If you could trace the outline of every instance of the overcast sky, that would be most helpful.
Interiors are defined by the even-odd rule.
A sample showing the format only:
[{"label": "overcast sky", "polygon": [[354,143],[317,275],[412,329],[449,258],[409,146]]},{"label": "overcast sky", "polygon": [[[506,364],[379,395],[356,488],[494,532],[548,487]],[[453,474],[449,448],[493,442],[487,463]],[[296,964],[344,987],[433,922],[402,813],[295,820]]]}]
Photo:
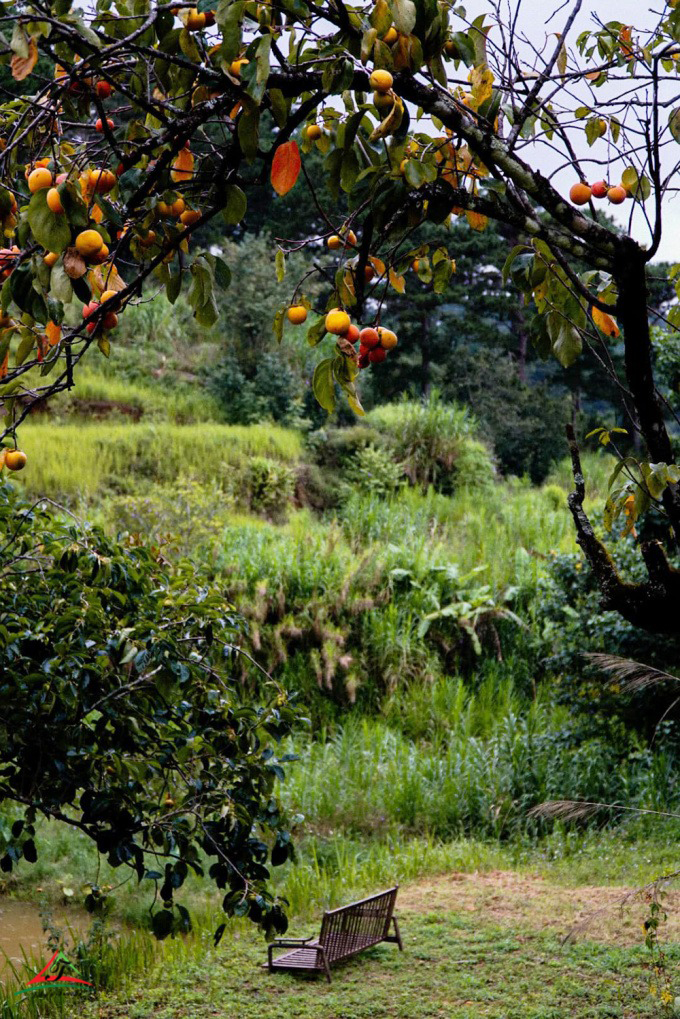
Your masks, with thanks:
[{"label": "overcast sky", "polygon": [[[575,48],[575,40],[582,30],[596,27],[593,17],[593,11],[602,22],[616,21],[636,27],[642,32],[651,29],[658,21],[660,12],[667,8],[663,0],[653,5],[646,0],[603,0],[596,7],[591,0],[585,0],[569,36],[571,48]],[[546,18],[560,6],[559,0],[522,0],[518,24],[535,45],[542,47],[547,35],[562,30],[573,4],[567,1],[546,26]],[[665,199],[663,239],[656,260],[680,261],[680,196],[672,195]],[[590,150],[583,135],[577,134],[574,142],[578,157],[587,159],[588,155],[602,157],[606,150],[606,140],[601,138]],[[527,149],[524,153],[525,158],[534,165],[539,165],[546,172],[554,171],[559,162],[542,147],[531,155]],[[469,18],[474,18],[476,13],[487,12],[487,21],[493,21],[490,4],[483,0],[463,0]],[[554,184],[566,196],[578,175],[570,169],[561,171],[554,179]],[[606,202],[598,203],[618,221],[627,223],[631,208],[631,202],[615,207]],[[649,244],[649,231],[640,215],[635,214],[633,233],[642,244]],[[680,105],[680,77],[669,80],[665,98],[674,99],[676,94]],[[612,164],[611,183],[617,183],[625,163]],[[673,143],[668,152],[668,162],[680,157],[680,147]],[[492,29],[489,39],[500,44],[500,34]],[[591,182],[604,175],[595,168]],[[662,113],[662,124],[667,123],[668,109]],[[650,217],[652,212],[651,198],[646,204]],[[507,0],[508,5],[515,9],[517,0]],[[527,64],[532,58],[531,53],[527,52]],[[555,43],[554,37],[550,42],[550,51]],[[596,98],[599,90],[593,89],[593,94]]]}]

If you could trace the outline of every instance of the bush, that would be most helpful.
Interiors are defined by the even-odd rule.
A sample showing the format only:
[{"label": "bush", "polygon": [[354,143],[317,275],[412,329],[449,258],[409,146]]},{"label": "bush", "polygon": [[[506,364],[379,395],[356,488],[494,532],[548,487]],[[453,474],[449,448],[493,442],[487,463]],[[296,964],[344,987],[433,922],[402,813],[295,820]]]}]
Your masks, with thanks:
[{"label": "bush", "polygon": [[377,449],[374,445],[369,445],[360,450],[354,460],[350,462],[345,475],[350,485],[361,492],[385,496],[393,494],[403,482],[404,469],[401,465],[397,464],[385,450]]},{"label": "bush", "polygon": [[390,445],[390,438],[376,429],[365,425],[354,425],[346,428],[326,428],[310,433],[307,438],[307,447],[315,462],[325,468],[338,470],[349,467],[359,453],[369,446],[386,447]]},{"label": "bush", "polygon": [[272,420],[278,423],[298,427],[302,420],[303,393],[301,380],[286,363],[275,353],[264,353],[258,361],[254,374],[247,376],[243,368],[233,354],[228,355],[214,370],[210,378],[210,386],[221,404],[225,418],[231,424],[249,425],[266,420]]},{"label": "bush", "polygon": [[[650,736],[677,695],[675,686],[656,686],[632,695],[623,696],[618,685],[582,657],[586,651],[596,651],[636,660],[677,674],[680,663],[680,641],[639,630],[616,613],[602,608],[600,591],[580,554],[554,554],[549,557],[548,569],[540,579],[534,609],[538,648],[546,667],[555,674],[560,699],[580,711],[587,707],[591,731],[610,730],[622,722]],[[607,547],[618,570],[628,582],[638,583],[648,579],[633,537],[620,538],[607,534]],[[674,731],[674,739],[680,742],[680,724],[672,714],[666,726],[666,736]]]},{"label": "bush", "polygon": [[368,422],[377,430],[386,434],[392,442],[395,458],[403,463],[405,472],[412,484],[425,488],[431,484],[439,491],[451,493],[457,485],[486,485],[494,478],[493,460],[488,452],[478,440],[473,447],[465,444],[474,439],[477,426],[475,420],[466,408],[443,402],[436,391],[426,401],[384,405],[373,410],[367,417]]},{"label": "bush", "polygon": [[293,497],[295,476],[290,468],[274,460],[263,457],[254,457],[248,462],[244,476],[244,499],[252,512],[264,514],[273,517],[281,517],[285,513]]}]

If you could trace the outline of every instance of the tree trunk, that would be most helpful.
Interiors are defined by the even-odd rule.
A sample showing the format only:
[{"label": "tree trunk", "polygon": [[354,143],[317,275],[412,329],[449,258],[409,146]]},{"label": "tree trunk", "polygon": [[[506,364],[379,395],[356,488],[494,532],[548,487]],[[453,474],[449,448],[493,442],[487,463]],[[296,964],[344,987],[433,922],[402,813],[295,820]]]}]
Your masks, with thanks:
[{"label": "tree trunk", "polygon": [[[631,241],[622,246],[623,250],[617,258],[614,273],[619,293],[616,310],[623,333],[626,379],[638,417],[640,430],[651,462],[674,463],[674,453],[665,422],[662,404],[655,390],[652,361],[652,346],[647,308],[648,298],[645,269],[644,252]],[[663,503],[676,537],[680,534],[680,492],[674,491],[680,486],[668,486],[663,495]]]}]

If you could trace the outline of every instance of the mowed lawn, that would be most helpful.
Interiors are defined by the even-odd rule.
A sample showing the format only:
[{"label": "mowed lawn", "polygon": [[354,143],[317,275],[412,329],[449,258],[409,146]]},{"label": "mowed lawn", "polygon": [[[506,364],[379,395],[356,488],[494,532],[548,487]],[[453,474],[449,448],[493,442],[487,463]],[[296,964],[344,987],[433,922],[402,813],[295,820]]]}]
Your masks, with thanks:
[{"label": "mowed lawn", "polygon": [[[648,907],[638,899],[621,911],[617,904],[625,889],[564,889],[536,879],[518,879],[505,873],[483,875],[449,876],[401,889],[399,914],[406,950],[401,954],[395,944],[382,944],[335,968],[331,986],[322,978],[269,973],[260,967],[266,956],[262,938],[244,926],[213,949],[208,931],[184,954],[173,947],[164,960],[123,994],[114,992],[79,1011],[82,1018],[117,1019],[195,1019],[364,1019],[371,1016],[410,1019],[492,1017],[496,1019],[538,1019],[659,1016],[671,1014],[660,999],[665,980],[654,975],[640,925]],[[294,937],[316,933],[316,924],[298,923],[290,932]],[[676,969],[680,951],[665,944],[669,973]],[[594,909],[590,924],[574,929],[574,924]],[[576,934],[564,944],[564,937],[571,929]]]}]

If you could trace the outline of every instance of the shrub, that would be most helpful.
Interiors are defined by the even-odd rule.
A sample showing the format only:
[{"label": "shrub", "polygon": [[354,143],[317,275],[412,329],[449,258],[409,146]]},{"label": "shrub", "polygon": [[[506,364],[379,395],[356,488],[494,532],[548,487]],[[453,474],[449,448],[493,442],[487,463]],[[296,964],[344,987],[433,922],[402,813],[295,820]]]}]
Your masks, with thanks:
[{"label": "shrub", "polygon": [[265,514],[272,517],[280,517],[285,514],[293,495],[295,479],[294,472],[286,466],[274,460],[263,457],[254,457],[249,460],[244,473],[245,500],[252,512]]},{"label": "shrub", "polygon": [[361,492],[385,496],[393,494],[403,482],[404,469],[401,465],[397,464],[385,450],[378,449],[372,444],[361,449],[348,466],[345,476],[350,485]]},{"label": "shrub", "polygon": [[[591,731],[611,730],[622,721],[650,736],[665,712],[675,701],[676,691],[673,686],[655,686],[632,695],[623,696],[619,688],[583,657],[584,652],[596,651],[628,658],[677,673],[680,656],[680,641],[666,637],[662,638],[637,629],[615,612],[602,608],[600,592],[580,554],[555,554],[548,557],[548,568],[540,578],[534,609],[537,646],[547,668],[557,676],[555,680],[560,699],[579,710],[587,706]],[[607,544],[617,569],[632,584],[648,579],[633,537],[618,538],[608,534]],[[672,714],[666,726],[666,735],[673,733],[675,741],[680,742],[680,724]]]},{"label": "shrub", "polygon": [[378,407],[368,415],[367,420],[372,426],[388,435],[393,442],[394,456],[404,464],[404,469],[412,484],[425,488],[431,484],[439,491],[452,492],[457,484],[486,484],[494,477],[494,466],[490,455],[479,442],[467,450],[467,462],[463,459],[462,467],[469,468],[459,474],[458,462],[463,454],[465,442],[473,439],[476,431],[476,422],[467,409],[453,404],[445,404],[435,390],[425,402],[405,402]]},{"label": "shrub", "polygon": [[233,354],[229,354],[213,371],[210,378],[210,387],[220,401],[225,418],[231,424],[249,425],[266,420],[272,420],[278,423],[298,427],[302,421],[303,391],[301,380],[286,363],[275,353],[265,353],[259,358],[253,375],[246,375],[245,370]]}]

